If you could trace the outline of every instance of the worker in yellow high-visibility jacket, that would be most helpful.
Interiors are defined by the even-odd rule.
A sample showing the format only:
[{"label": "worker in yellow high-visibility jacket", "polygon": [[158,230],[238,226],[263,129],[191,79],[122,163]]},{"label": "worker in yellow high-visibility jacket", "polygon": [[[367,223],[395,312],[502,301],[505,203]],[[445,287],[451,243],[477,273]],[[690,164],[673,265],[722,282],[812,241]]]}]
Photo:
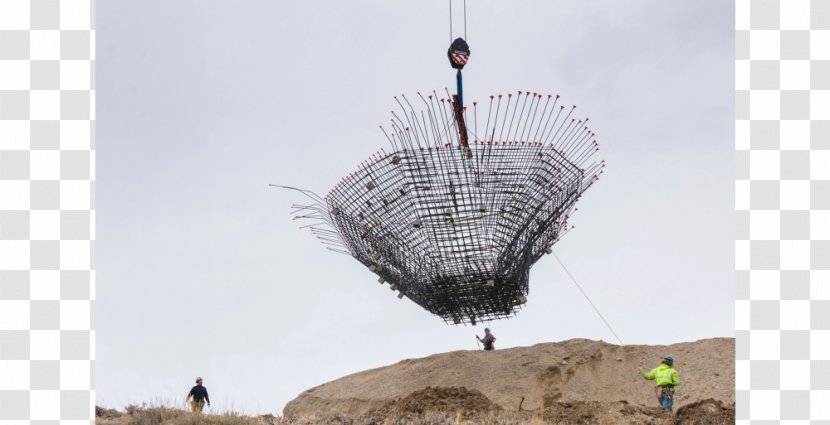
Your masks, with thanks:
[{"label": "worker in yellow high-visibility jacket", "polygon": [[649,372],[641,371],[640,373],[646,380],[655,380],[658,400],[661,408],[670,412],[672,411],[673,398],[675,387],[681,384],[677,371],[673,367],[673,356],[667,355],[662,360],[662,364]]}]

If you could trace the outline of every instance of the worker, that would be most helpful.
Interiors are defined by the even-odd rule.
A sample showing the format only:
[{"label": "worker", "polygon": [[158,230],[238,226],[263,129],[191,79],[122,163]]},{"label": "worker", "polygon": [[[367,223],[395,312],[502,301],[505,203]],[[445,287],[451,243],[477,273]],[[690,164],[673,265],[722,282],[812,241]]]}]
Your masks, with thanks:
[{"label": "worker", "polygon": [[484,328],[485,336],[483,339],[476,335],[477,340],[483,343],[485,350],[489,351],[494,349],[494,343],[496,339],[491,333],[489,328]]},{"label": "worker", "polygon": [[673,367],[673,358],[670,354],[662,358],[661,365],[648,372],[641,370],[640,373],[646,380],[656,380],[656,394],[661,408],[670,412],[672,411],[673,398],[676,386],[681,385],[677,371]]},{"label": "worker", "polygon": [[204,408],[205,403],[210,406],[209,396],[206,387],[202,386],[203,381],[201,377],[197,377],[196,382],[195,380],[196,385],[191,389],[187,397],[186,402],[192,398],[191,404],[192,412],[195,413],[201,414]]}]

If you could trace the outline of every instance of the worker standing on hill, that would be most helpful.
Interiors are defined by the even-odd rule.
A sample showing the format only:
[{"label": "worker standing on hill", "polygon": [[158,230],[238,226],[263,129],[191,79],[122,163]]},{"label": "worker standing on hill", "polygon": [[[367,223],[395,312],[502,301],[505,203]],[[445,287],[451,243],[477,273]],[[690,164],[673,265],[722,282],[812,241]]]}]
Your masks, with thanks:
[{"label": "worker standing on hill", "polygon": [[661,365],[648,372],[641,370],[640,373],[646,380],[656,380],[657,397],[661,408],[670,412],[672,411],[673,397],[676,386],[681,385],[677,371],[673,367],[673,357],[669,354],[662,359]]},{"label": "worker standing on hill", "polygon": [[186,401],[188,401],[192,398],[191,404],[192,412],[195,413],[201,413],[204,408],[206,402],[209,407],[210,403],[208,393],[206,387],[202,386],[203,381],[201,377],[199,377],[195,380],[196,384],[190,391],[187,397]]},{"label": "worker standing on hill", "polygon": [[483,339],[476,335],[477,340],[482,342],[484,346],[484,350],[491,351],[489,350],[494,350],[494,343],[496,339],[491,333],[489,328],[484,328],[485,336]]}]

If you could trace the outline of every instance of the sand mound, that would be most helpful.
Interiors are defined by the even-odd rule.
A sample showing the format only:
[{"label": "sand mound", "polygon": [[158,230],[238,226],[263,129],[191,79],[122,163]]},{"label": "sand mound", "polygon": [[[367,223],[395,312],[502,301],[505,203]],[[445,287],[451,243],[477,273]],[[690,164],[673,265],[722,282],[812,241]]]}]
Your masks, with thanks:
[{"label": "sand mound", "polygon": [[543,425],[722,425],[733,424],[735,420],[734,404],[730,405],[711,399],[696,402],[682,407],[675,416],[656,407],[633,405],[625,401],[609,402],[586,401],[574,402],[554,402],[541,411],[504,411],[495,406],[480,393],[460,388],[430,388],[390,404],[390,408],[376,411],[371,415],[351,421],[356,424],[386,425],[467,424],[517,425],[522,424]]},{"label": "sand mound", "polygon": [[712,425],[731,424],[735,423],[735,402],[728,405],[712,398],[689,404],[678,409],[676,413],[676,425]]},{"label": "sand mound", "polygon": [[445,413],[454,414],[461,418],[465,419],[474,417],[501,409],[501,407],[493,403],[478,390],[469,390],[463,387],[429,387],[412,393],[401,399],[391,401],[382,407],[374,410],[364,416],[370,421],[379,422],[392,420],[396,421],[406,417],[421,417],[428,413]]},{"label": "sand mound", "polygon": [[323,412],[366,418],[372,412],[388,411],[391,415],[435,410],[456,412],[469,401],[481,407],[489,403],[508,412],[533,411],[545,415],[547,423],[660,423],[665,419],[657,409],[653,383],[642,380],[637,372],[655,367],[663,355],[672,354],[682,382],[675,397],[675,411],[686,404],[691,406],[683,412],[693,421],[697,413],[722,415],[723,404],[711,404],[707,399],[734,404],[734,338],[717,338],[667,346],[619,346],[602,342],[579,339],[492,351],[458,351],[402,361],[396,364],[353,374],[308,390],[286,405],[284,411],[285,417],[306,417]]},{"label": "sand mound", "polygon": [[617,424],[668,425],[673,425],[673,419],[671,415],[655,407],[635,406],[624,401],[612,402],[568,402],[554,403],[541,413],[541,423],[548,424],[575,424],[594,425]]},{"label": "sand mound", "polygon": [[735,424],[735,404],[728,405],[714,399],[708,399],[687,405],[677,410],[674,416],[656,407],[633,405],[623,401],[609,403],[605,402],[571,402],[557,403],[544,410],[541,416],[542,423],[560,425],[572,424],[599,425],[613,424],[674,425],[722,425]]}]

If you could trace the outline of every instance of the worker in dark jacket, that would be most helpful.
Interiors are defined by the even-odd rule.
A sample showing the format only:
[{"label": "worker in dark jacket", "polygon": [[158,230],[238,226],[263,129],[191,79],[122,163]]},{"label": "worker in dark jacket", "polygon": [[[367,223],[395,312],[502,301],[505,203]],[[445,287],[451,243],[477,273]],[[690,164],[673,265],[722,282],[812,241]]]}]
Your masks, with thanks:
[{"label": "worker in dark jacket", "polygon": [[494,349],[494,343],[496,339],[491,333],[489,328],[484,328],[485,336],[483,339],[476,335],[477,340],[482,342],[484,346],[484,350],[490,351]]},{"label": "worker in dark jacket", "polygon": [[199,377],[195,380],[196,384],[190,391],[187,397],[186,402],[192,399],[191,403],[192,413],[200,413],[204,410],[205,403],[210,406],[209,396],[206,387],[202,386],[203,381],[201,377]]}]

